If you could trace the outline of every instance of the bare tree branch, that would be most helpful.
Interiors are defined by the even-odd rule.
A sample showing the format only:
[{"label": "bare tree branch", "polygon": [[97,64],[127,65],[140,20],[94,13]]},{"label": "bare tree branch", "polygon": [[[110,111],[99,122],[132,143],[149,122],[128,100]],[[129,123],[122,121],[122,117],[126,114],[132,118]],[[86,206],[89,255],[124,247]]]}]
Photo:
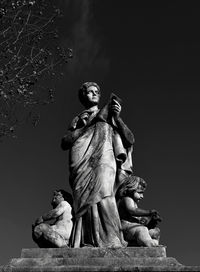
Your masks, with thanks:
[{"label": "bare tree branch", "polygon": [[0,137],[16,135],[15,130],[20,124],[31,118],[31,121],[35,126],[38,122],[39,115],[35,109],[39,105],[48,104],[54,101],[53,90],[51,86],[45,87],[47,83],[51,81],[52,77],[59,74],[59,69],[57,67],[67,62],[72,56],[72,50],[61,48],[57,43],[58,34],[53,23],[60,16],[61,12],[57,7],[53,5],[53,0],[1,0],[0,3]]}]

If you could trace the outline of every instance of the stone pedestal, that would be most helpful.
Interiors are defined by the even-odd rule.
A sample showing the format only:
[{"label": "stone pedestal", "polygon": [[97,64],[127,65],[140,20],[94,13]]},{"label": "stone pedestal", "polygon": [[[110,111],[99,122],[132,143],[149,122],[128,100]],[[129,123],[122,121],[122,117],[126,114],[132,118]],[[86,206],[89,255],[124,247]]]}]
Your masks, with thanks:
[{"label": "stone pedestal", "polygon": [[7,266],[2,267],[2,272],[42,272],[51,272],[84,271],[200,271],[200,267],[187,267],[182,265],[174,258],[166,256],[166,249],[163,245],[158,247],[151,248],[143,247],[132,247],[115,249],[109,248],[92,248],[88,247],[80,248],[56,248],[42,249],[38,248],[26,249],[22,249],[21,257],[12,259]]}]

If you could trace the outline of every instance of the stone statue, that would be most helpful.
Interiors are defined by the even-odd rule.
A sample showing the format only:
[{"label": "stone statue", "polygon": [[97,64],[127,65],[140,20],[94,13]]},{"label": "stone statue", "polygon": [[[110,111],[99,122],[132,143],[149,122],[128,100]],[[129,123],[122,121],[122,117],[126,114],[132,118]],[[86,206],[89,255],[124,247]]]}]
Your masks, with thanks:
[{"label": "stone statue", "polygon": [[66,134],[62,139],[61,146],[63,150],[69,150],[69,159],[70,183],[73,193],[75,218],[72,232],[70,246],[75,247],[91,246],[98,247],[123,247],[127,244],[124,240],[118,211],[115,197],[115,193],[123,178],[132,172],[132,160],[131,155],[134,138],[132,133],[124,123],[120,117],[121,107],[121,101],[116,95],[112,94],[109,102],[100,110],[98,106],[101,94],[99,86],[93,82],[85,82],[79,90],[79,99],[86,109],[74,118]]},{"label": "stone statue", "polygon": [[[67,247],[68,245],[71,232],[72,228],[72,210],[71,206],[73,201],[71,194],[63,190],[56,190],[54,193],[53,198],[51,203],[53,208],[52,210],[40,217],[36,220],[32,227],[32,234],[33,240],[39,245],[37,246],[45,248],[52,247]],[[52,224],[49,224],[46,222],[52,220],[56,221]]]},{"label": "stone statue", "polygon": [[138,203],[143,197],[144,190],[146,189],[146,182],[142,179],[131,174],[129,177],[125,178],[123,182],[118,189],[116,196],[118,207],[120,217],[125,240],[128,241],[128,246],[144,246],[151,247],[159,245],[160,231],[157,225],[161,220],[159,213],[155,210],[146,210],[138,208]]}]

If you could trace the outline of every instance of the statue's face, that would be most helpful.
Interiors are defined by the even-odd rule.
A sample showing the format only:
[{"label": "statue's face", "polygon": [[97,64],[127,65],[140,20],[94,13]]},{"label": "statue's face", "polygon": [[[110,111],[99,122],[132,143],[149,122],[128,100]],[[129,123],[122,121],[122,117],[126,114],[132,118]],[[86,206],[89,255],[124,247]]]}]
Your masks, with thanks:
[{"label": "statue's face", "polygon": [[144,195],[143,196],[143,191],[139,190],[135,190],[137,191],[134,191],[133,196],[134,201],[137,202],[138,202],[143,199]]},{"label": "statue's face", "polygon": [[52,206],[55,207],[62,201],[64,200],[62,193],[58,191],[55,191],[53,197],[52,201],[51,202]]},{"label": "statue's face", "polygon": [[95,86],[92,86],[88,87],[85,93],[85,100],[86,100],[88,105],[91,106],[98,105],[98,104],[100,100],[100,92]]}]

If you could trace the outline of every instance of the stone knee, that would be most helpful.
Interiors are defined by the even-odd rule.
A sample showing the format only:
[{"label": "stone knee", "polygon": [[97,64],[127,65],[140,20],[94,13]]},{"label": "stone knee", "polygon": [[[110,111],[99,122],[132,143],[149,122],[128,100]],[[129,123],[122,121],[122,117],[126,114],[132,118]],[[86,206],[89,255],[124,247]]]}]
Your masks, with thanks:
[{"label": "stone knee", "polygon": [[159,241],[160,237],[160,229],[156,227],[157,228],[151,229],[150,228],[149,233],[152,239],[155,239]]},{"label": "stone knee", "polygon": [[40,224],[33,228],[33,235],[35,239],[36,239],[40,238],[43,234],[44,230],[46,230],[47,226],[46,228],[46,224],[42,223],[43,224]]},{"label": "stone knee", "polygon": [[149,233],[149,231],[147,227],[143,226],[138,226],[137,229],[136,238],[137,236],[137,242],[139,246],[145,246],[149,247],[156,246],[153,244],[155,244]]}]

